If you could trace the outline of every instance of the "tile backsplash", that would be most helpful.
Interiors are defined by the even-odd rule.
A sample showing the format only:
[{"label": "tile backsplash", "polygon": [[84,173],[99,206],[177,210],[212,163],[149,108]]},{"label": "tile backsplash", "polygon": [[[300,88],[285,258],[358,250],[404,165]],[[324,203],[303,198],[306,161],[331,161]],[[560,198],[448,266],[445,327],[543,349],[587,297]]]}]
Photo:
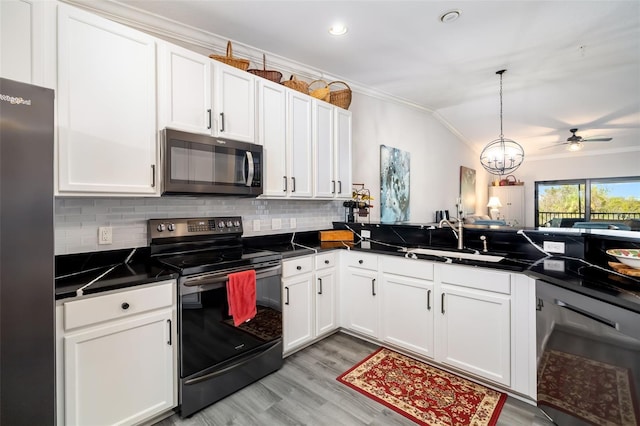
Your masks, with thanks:
[{"label": "tile backsplash", "polygon": [[[332,228],[332,222],[344,220],[345,213],[341,201],[325,200],[287,200],[226,197],[172,197],[150,198],[88,198],[56,197],[55,202],[55,255],[147,246],[147,220],[154,218],[189,217],[243,216],[244,236],[251,236],[325,229]],[[113,244],[98,245],[98,228],[104,226],[113,227]],[[259,223],[259,231],[253,227]]]}]

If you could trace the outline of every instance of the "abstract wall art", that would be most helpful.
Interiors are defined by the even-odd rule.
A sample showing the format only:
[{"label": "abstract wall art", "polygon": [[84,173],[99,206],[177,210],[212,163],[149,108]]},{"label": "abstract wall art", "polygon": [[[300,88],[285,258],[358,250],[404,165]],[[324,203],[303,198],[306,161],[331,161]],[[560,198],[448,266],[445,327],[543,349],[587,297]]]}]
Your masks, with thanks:
[{"label": "abstract wall art", "polygon": [[476,170],[464,166],[460,166],[460,196],[464,214],[474,214],[476,206]]},{"label": "abstract wall art", "polygon": [[381,145],[380,148],[380,189],[381,199],[380,204],[381,208],[380,219],[382,223],[392,223],[409,221],[410,217],[410,153],[396,148]]}]

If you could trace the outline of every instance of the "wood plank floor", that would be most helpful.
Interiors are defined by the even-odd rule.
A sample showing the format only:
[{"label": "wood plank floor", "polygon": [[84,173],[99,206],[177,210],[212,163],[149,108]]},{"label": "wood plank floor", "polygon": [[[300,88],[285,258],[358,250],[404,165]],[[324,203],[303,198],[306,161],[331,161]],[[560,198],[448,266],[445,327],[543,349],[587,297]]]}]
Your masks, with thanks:
[{"label": "wood plank floor", "polygon": [[[337,333],[313,345],[286,358],[282,369],[214,404],[186,419],[181,419],[176,415],[159,422],[159,426],[183,425],[187,426],[254,425],[416,425],[412,421],[338,382],[336,378],[375,350],[378,346],[343,333]],[[499,426],[514,426],[553,425],[536,408],[510,397],[502,410],[498,423]]]}]

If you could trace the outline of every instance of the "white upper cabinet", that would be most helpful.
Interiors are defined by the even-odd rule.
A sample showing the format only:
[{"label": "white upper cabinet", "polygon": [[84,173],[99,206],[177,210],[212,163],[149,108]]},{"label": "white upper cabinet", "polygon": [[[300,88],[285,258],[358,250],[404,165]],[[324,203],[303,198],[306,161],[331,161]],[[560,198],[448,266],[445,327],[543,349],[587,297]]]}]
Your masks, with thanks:
[{"label": "white upper cabinet", "polygon": [[[312,187],[313,168],[312,165],[312,97],[295,91],[291,90],[288,93],[288,102],[287,143],[289,148],[288,165],[288,180],[287,189],[289,197],[311,198],[313,194]],[[269,167],[268,163],[265,167]]]},{"label": "white upper cabinet", "polygon": [[214,60],[212,62],[214,73],[214,104],[212,120],[212,125],[214,132],[214,136],[241,141],[253,143],[255,139],[255,77],[251,74]]},{"label": "white upper cabinet", "polygon": [[343,109],[321,101],[314,100],[314,143],[315,165],[315,179],[314,196],[320,198],[351,198],[351,113]]},{"label": "white upper cabinet", "polygon": [[339,107],[335,107],[334,130],[334,169],[337,188],[335,195],[338,198],[342,198],[351,199],[352,195],[352,113]]},{"label": "white upper cabinet", "polygon": [[158,195],[156,180],[157,148],[156,127],[156,40],[144,33],[60,3],[58,10],[58,193],[71,195],[111,194],[132,195]]},{"label": "white upper cabinet", "polygon": [[[55,36],[49,37],[48,30],[54,31],[53,25],[55,9],[55,4],[34,0],[1,0],[0,5],[0,77],[55,89],[55,80],[49,78],[48,59],[54,59],[55,44],[47,47],[46,43],[55,43]],[[51,68],[55,67],[52,63]]]},{"label": "white upper cabinet", "polygon": [[257,89],[258,105],[258,136],[257,143],[263,146],[264,161],[266,165],[264,169],[263,194],[269,197],[283,197],[287,196],[288,163],[287,158],[288,153],[286,139],[286,109],[287,89],[282,85],[274,83],[264,79],[258,79]]},{"label": "white upper cabinet", "polygon": [[212,82],[211,72],[212,62],[208,57],[169,43],[161,43],[158,65],[159,85],[158,93],[159,103],[159,129],[169,127],[190,132],[209,134],[212,132],[211,126],[212,114],[211,106]]},{"label": "white upper cabinet", "polygon": [[337,184],[334,175],[334,107],[330,104],[321,101],[313,100],[314,126],[315,179],[314,188],[314,196],[319,197],[333,198],[336,193],[337,189]]}]

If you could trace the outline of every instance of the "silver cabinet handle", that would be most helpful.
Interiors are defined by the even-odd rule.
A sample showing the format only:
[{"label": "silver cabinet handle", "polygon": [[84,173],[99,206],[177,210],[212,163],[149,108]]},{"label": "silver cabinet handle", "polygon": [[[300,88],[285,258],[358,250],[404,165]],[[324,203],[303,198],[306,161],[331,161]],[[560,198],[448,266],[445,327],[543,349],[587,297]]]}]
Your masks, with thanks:
[{"label": "silver cabinet handle", "polygon": [[289,305],[289,288],[287,287],[285,287],[286,294],[286,298],[285,305]]},{"label": "silver cabinet handle", "polygon": [[340,180],[338,182],[338,193],[341,194],[342,192],[342,184]]},{"label": "silver cabinet handle", "polygon": [[317,294],[321,295],[323,294],[322,287],[322,279],[320,278],[318,278],[319,286],[319,290]]},{"label": "silver cabinet handle", "polygon": [[221,121],[220,132],[224,132],[225,131],[224,126],[224,114],[222,111],[220,114]]},{"label": "silver cabinet handle", "polygon": [[171,319],[167,319],[167,320],[169,335],[167,343],[170,347],[172,344],[172,324]]},{"label": "silver cabinet handle", "polygon": [[295,177],[290,178],[292,179],[292,191],[290,192],[294,192],[296,191],[295,178]]},{"label": "silver cabinet handle", "polygon": [[336,185],[335,184],[335,180],[330,181],[332,182],[332,194],[335,194]]},{"label": "silver cabinet handle", "polygon": [[376,279],[374,279],[376,278],[372,279],[372,296],[376,296],[375,287],[375,283]]},{"label": "silver cabinet handle", "polygon": [[444,314],[445,312],[444,304],[445,298],[445,293],[442,293],[441,298],[441,313]]},{"label": "silver cabinet handle", "polygon": [[431,304],[430,300],[431,296],[431,291],[429,288],[427,295],[427,309],[430,310],[431,310]]},{"label": "silver cabinet handle", "polygon": [[287,177],[285,176],[283,176],[284,185],[283,188],[283,192],[286,192],[287,190]]},{"label": "silver cabinet handle", "polygon": [[208,122],[207,129],[211,129],[212,125],[212,111],[211,109],[207,109],[208,118]]},{"label": "silver cabinet handle", "polygon": [[155,165],[153,164],[151,165],[152,173],[152,180],[151,187],[155,187],[156,183]]}]

